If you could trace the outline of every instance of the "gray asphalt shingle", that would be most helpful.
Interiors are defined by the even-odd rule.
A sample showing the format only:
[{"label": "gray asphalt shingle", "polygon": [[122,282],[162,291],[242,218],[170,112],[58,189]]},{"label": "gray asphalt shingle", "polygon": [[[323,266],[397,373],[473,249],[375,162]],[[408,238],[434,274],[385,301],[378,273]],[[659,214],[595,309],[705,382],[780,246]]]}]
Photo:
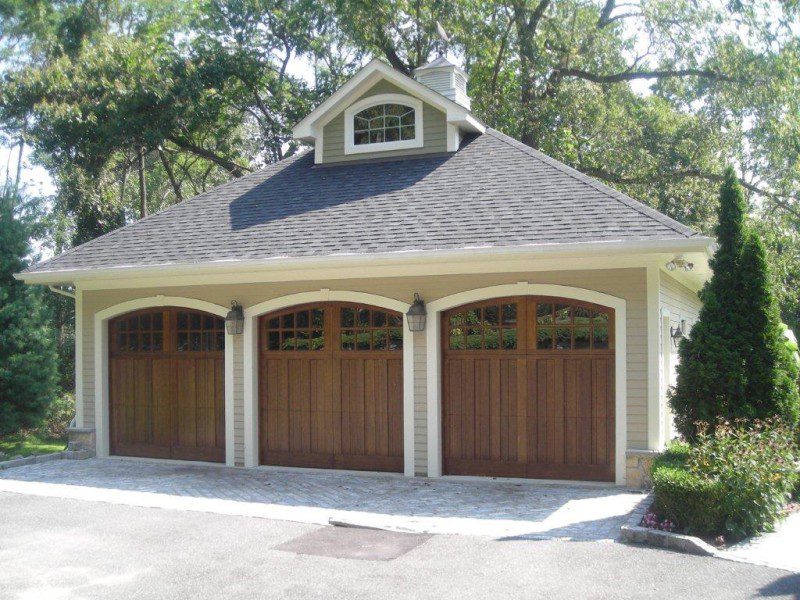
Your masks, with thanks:
[{"label": "gray asphalt shingle", "polygon": [[467,139],[455,154],[316,166],[310,151],[223,185],[31,267],[28,272],[171,264],[193,264],[211,261],[381,253],[415,250],[433,250],[604,241],[685,239],[697,235],[693,230],[509,137],[490,129],[487,133]]}]

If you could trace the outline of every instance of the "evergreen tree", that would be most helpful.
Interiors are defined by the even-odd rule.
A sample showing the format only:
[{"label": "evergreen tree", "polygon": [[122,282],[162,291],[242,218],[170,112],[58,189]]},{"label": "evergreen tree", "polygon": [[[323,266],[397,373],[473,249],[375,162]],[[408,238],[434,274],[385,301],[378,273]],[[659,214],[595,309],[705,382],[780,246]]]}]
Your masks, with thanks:
[{"label": "evergreen tree", "polygon": [[777,415],[793,427],[797,425],[800,408],[800,397],[798,393],[798,366],[782,333],[783,328],[776,299],[772,289],[769,267],[764,246],[756,232],[750,232],[745,240],[740,265],[744,286],[741,300],[746,309],[746,318],[743,324],[745,336],[747,341],[745,361],[747,378],[745,392],[747,403],[743,408],[742,416],[764,418]]},{"label": "evergreen tree", "polygon": [[57,358],[52,331],[49,325],[49,317],[41,299],[41,290],[27,286],[13,278],[13,274],[25,269],[25,258],[29,253],[27,225],[17,218],[10,198],[0,198],[0,435],[16,432],[20,429],[34,427],[39,424],[47,407],[54,398],[57,387]]},{"label": "evergreen tree", "polygon": [[760,418],[778,415],[795,424],[798,411],[797,368],[781,338],[780,319],[775,299],[770,286],[769,273],[763,246],[755,234],[748,233],[745,224],[747,206],[742,189],[732,168],[728,168],[720,192],[717,229],[718,249],[710,263],[714,274],[702,292],[703,307],[689,337],[681,342],[677,382],[670,399],[678,431],[691,440],[696,433],[696,421],[714,422],[717,418]]},{"label": "evergreen tree", "polygon": [[720,192],[718,211],[718,223],[716,229],[718,248],[710,263],[713,275],[701,293],[703,304],[698,320],[692,329],[690,336],[682,341],[679,351],[680,362],[677,368],[677,384],[671,395],[670,402],[678,431],[690,440],[696,432],[695,423],[699,421],[712,422],[720,415],[729,416],[740,412],[732,407],[746,406],[745,390],[747,381],[743,357],[744,333],[743,326],[742,282],[740,269],[741,255],[745,232],[746,201],[733,169],[728,167]]}]

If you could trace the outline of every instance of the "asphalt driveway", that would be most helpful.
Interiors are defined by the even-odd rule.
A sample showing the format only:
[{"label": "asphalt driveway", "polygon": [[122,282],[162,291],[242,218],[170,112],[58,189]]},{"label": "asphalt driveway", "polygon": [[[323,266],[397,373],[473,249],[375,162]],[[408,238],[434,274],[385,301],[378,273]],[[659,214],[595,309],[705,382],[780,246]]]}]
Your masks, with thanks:
[{"label": "asphalt driveway", "polygon": [[442,598],[686,598],[800,598],[800,575],[762,567],[605,542],[494,540],[482,537],[445,535],[417,536],[399,541],[389,536],[411,535],[373,531],[370,539],[353,530],[246,517],[140,507],[0,492],[0,598],[42,600],[70,598]]}]

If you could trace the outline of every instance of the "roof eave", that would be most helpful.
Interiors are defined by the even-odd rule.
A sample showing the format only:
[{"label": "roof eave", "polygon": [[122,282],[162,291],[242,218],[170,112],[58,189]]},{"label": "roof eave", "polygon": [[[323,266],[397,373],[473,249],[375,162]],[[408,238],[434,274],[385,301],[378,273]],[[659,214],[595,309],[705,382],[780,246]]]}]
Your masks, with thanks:
[{"label": "roof eave", "polygon": [[132,265],[101,268],[72,269],[24,272],[13,275],[16,279],[32,284],[62,284],[82,281],[182,274],[231,273],[261,269],[285,271],[296,269],[357,266],[369,263],[376,266],[397,264],[432,263],[450,261],[472,261],[482,257],[501,258],[552,258],[590,256],[620,256],[634,254],[645,255],[669,253],[698,253],[708,257],[713,254],[714,239],[702,236],[660,240],[624,240],[508,246],[469,247],[443,250],[414,250],[367,254],[340,254],[305,257],[275,257],[263,259],[224,260],[198,263],[168,263],[152,265]]}]

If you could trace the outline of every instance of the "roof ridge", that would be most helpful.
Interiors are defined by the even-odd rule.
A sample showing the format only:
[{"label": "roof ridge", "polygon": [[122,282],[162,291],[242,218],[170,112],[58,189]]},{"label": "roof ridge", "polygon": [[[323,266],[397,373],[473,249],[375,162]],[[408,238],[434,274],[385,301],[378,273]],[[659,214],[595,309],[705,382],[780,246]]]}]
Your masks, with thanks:
[{"label": "roof ridge", "polygon": [[513,138],[496,129],[487,127],[486,132],[507,145],[533,157],[580,182],[608,195],[616,200],[640,213],[661,223],[687,238],[697,236],[698,232],[674,219],[647,205],[630,197],[615,189],[598,181],[591,177]]},{"label": "roof ridge", "polygon": [[138,220],[124,225],[83,243],[69,248],[45,260],[30,265],[22,272],[31,272],[37,270],[55,260],[70,255],[78,250],[93,246],[103,240],[110,238],[143,222],[151,220],[156,217],[186,206],[212,193],[236,183],[240,183],[259,174],[271,169],[276,171],[278,166],[285,168],[288,164],[308,154],[311,150],[307,149],[294,155],[266,165],[262,168],[237,178],[232,179],[202,192],[175,204],[169,206],[155,213],[150,214]]}]

